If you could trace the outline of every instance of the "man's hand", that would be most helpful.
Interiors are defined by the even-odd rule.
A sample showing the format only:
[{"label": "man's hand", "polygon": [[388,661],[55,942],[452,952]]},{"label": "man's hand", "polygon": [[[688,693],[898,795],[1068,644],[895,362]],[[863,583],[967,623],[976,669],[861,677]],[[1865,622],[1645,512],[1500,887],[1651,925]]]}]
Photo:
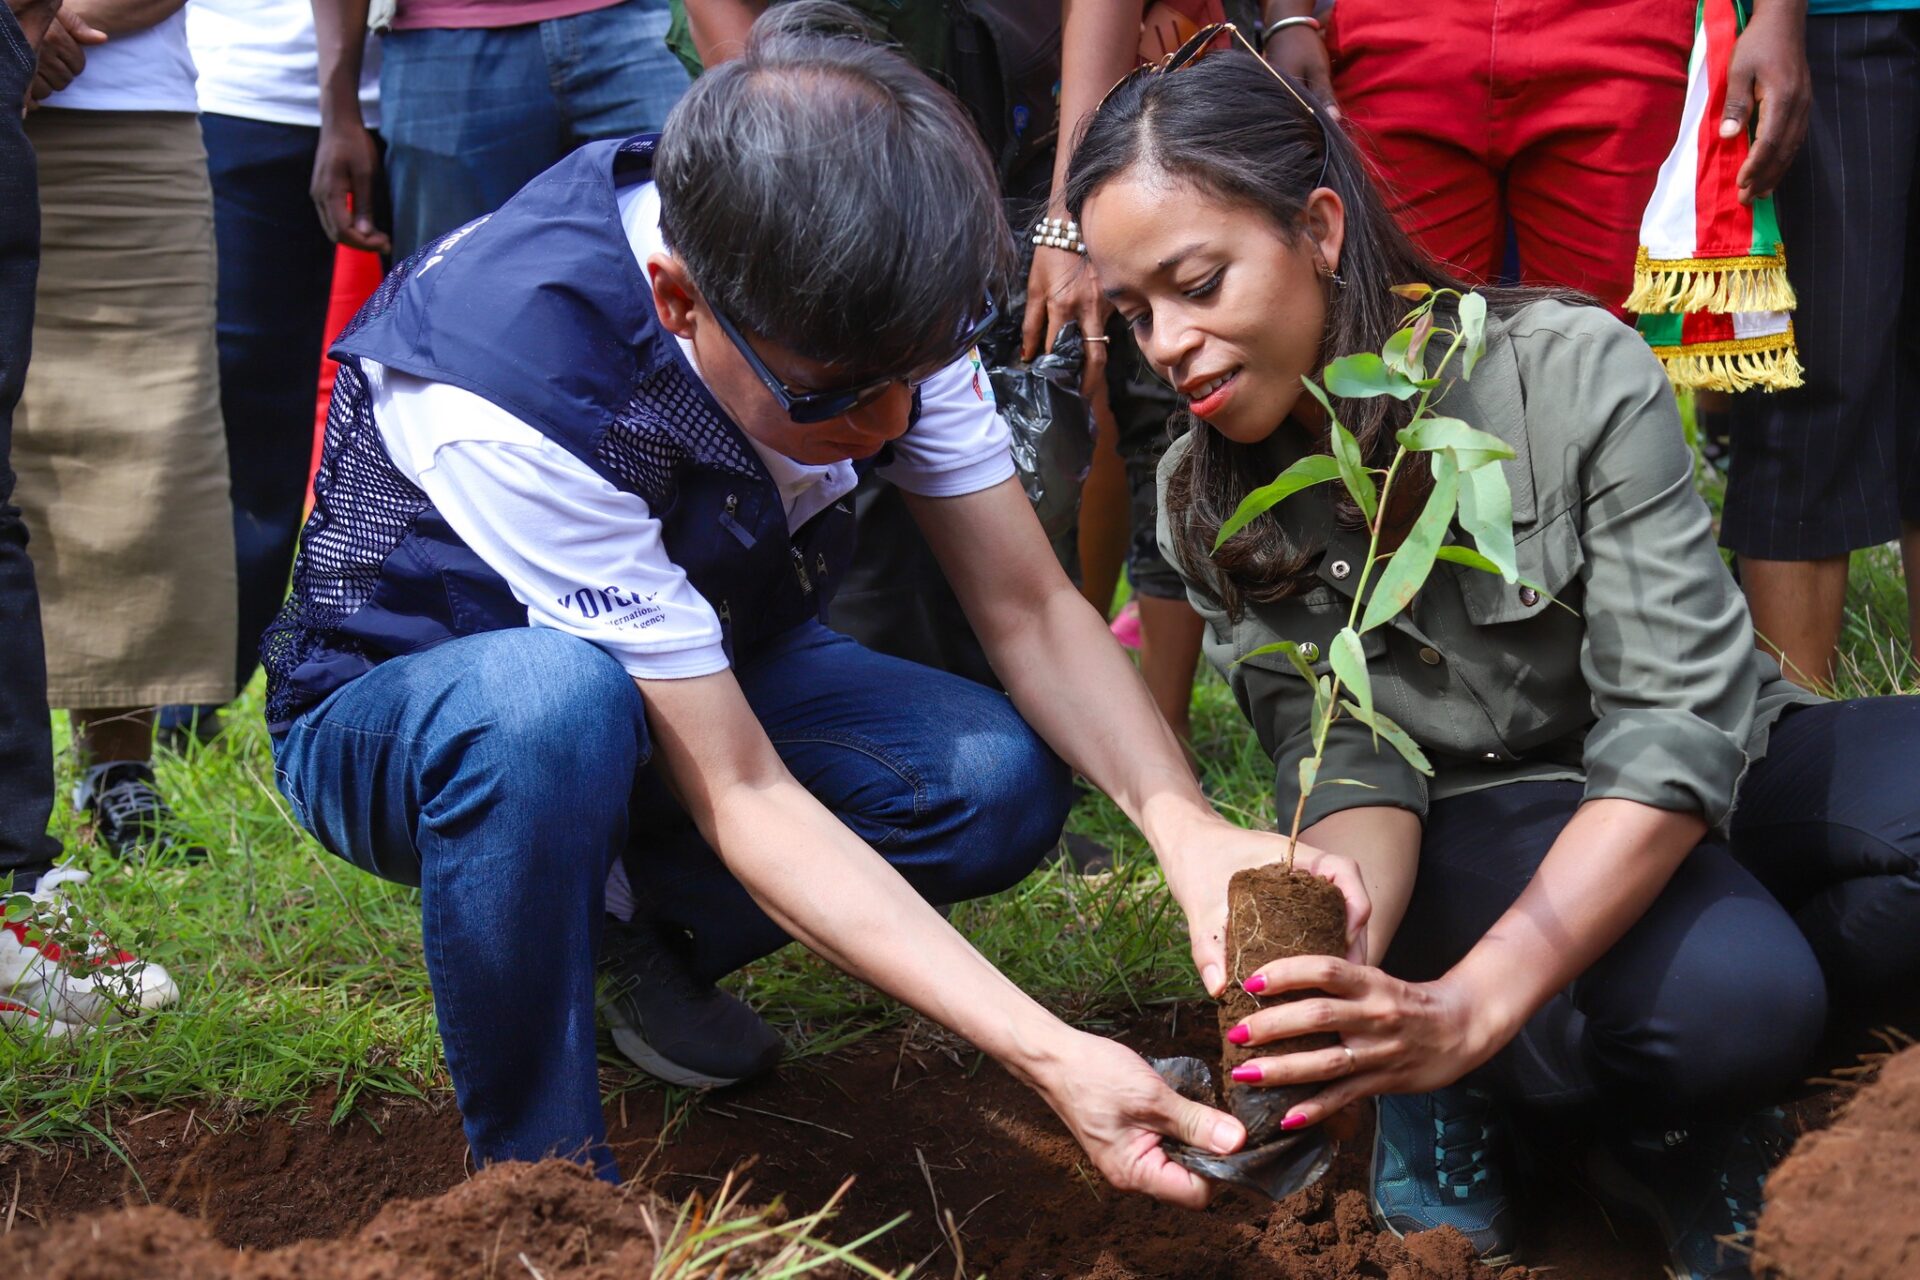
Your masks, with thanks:
[{"label": "man's hand", "polygon": [[109,38],[70,10],[60,10],[45,27],[35,77],[28,94],[29,110],[53,94],[65,88],[84,70],[86,63],[85,48],[103,43]]},{"label": "man's hand", "polygon": [[1119,1190],[1141,1192],[1168,1203],[1192,1209],[1204,1208],[1213,1193],[1212,1183],[1170,1160],[1160,1145],[1161,1136],[1171,1136],[1192,1147],[1223,1155],[1238,1149],[1246,1137],[1244,1126],[1231,1116],[1189,1100],[1174,1092],[1141,1058],[1118,1043],[1077,1032],[1071,1056],[1036,1082],[1041,1092],[1106,1179]]},{"label": "man's hand", "polygon": [[12,13],[22,30],[30,47],[38,55],[45,35],[61,6],[61,0],[8,0]]},{"label": "man's hand", "polygon": [[1735,45],[1730,64],[1727,96],[1719,136],[1729,139],[1746,128],[1758,112],[1752,148],[1737,177],[1739,199],[1746,205],[1773,193],[1805,138],[1811,97],[1811,80],[1804,47],[1805,0],[1767,0],[1757,11]]},{"label": "man's hand", "polygon": [[1321,34],[1310,27],[1300,25],[1282,29],[1272,34],[1263,44],[1263,55],[1270,66],[1300,83],[1315,103],[1323,108],[1332,119],[1339,120],[1340,114],[1333,91],[1330,59]]},{"label": "man's hand", "polygon": [[[1287,841],[1283,835],[1242,829],[1222,819],[1200,827],[1198,839],[1190,839],[1168,864],[1180,868],[1181,882],[1169,878],[1169,889],[1187,918],[1193,959],[1207,994],[1218,998],[1229,980],[1242,981],[1249,975],[1226,972],[1225,940],[1228,912],[1228,882],[1235,871],[1286,861]],[[1297,870],[1329,880],[1341,890],[1347,909],[1348,960],[1363,964],[1366,957],[1366,925],[1372,907],[1358,868],[1350,859],[1302,844],[1297,845],[1293,864]]]},{"label": "man's hand", "polygon": [[1029,275],[1022,333],[1022,360],[1031,360],[1051,349],[1060,329],[1069,321],[1078,321],[1083,338],[1095,339],[1086,343],[1082,388],[1089,395],[1102,384],[1107,357],[1107,343],[1102,339],[1110,306],[1100,294],[1097,279],[1084,257],[1072,251],[1037,245]]},{"label": "man's hand", "polygon": [[379,152],[372,135],[357,116],[357,107],[350,118],[334,117],[323,125],[316,153],[310,192],[326,234],[335,242],[357,249],[383,254],[391,252],[391,238],[375,226],[372,216],[374,186],[380,169]]}]

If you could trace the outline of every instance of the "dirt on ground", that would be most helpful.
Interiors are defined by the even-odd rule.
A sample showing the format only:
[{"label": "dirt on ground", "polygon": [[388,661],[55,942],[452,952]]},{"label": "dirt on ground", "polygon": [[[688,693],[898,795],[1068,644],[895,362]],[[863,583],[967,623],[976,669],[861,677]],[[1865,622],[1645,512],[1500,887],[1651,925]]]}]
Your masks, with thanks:
[{"label": "dirt on ground", "polygon": [[[908,1213],[908,1219],[861,1251],[874,1264],[921,1274],[1107,1280],[1164,1277],[1264,1280],[1493,1280],[1451,1232],[1400,1242],[1374,1229],[1365,1202],[1367,1131],[1348,1142],[1324,1181],[1280,1203],[1229,1189],[1204,1213],[1169,1208],[1109,1189],[1037,1096],[971,1049],[920,1025],[870,1037],[844,1053],[784,1066],[769,1079],[690,1100],[644,1089],[627,1092],[607,1108],[612,1143],[632,1183],[673,1202],[713,1192],[744,1161],[748,1204],[780,1200],[797,1215],[825,1205],[848,1177],[855,1179],[826,1235],[844,1243]],[[346,1249],[409,1270],[352,1272],[354,1276],[434,1274],[422,1257],[471,1261],[500,1236],[501,1276],[524,1275],[516,1254],[524,1250],[546,1278],[599,1274],[539,1260],[575,1225],[591,1226],[595,1263],[616,1240],[637,1240],[605,1193],[570,1174],[507,1169],[473,1179],[454,1110],[406,1100],[365,1104],[336,1127],[325,1124],[335,1100],[322,1096],[304,1117],[260,1116],[236,1124],[187,1109],[115,1117],[111,1132],[126,1161],[93,1145],[35,1153],[0,1146],[0,1200],[9,1231],[0,1241],[0,1274],[166,1277],[154,1260],[174,1253],[197,1261],[194,1276],[335,1276],[314,1260]],[[1529,1176],[1520,1189],[1527,1271],[1511,1268],[1505,1280],[1543,1273],[1555,1280],[1637,1280],[1659,1274],[1659,1248],[1629,1222],[1611,1222],[1591,1200],[1565,1183]],[[1218,1029],[1210,1006],[1173,1006],[1113,1031],[1132,1046],[1154,1055],[1218,1053]],[[94,1271],[49,1270],[42,1260],[72,1252],[97,1257],[110,1239],[116,1266]],[[546,1227],[522,1211],[527,1185],[557,1207]],[[461,1237],[436,1254],[421,1239],[443,1229]],[[336,1244],[261,1256],[305,1240]],[[260,1271],[273,1257],[306,1270]],[[441,1202],[395,1204],[452,1190]],[[224,1248],[252,1250],[243,1267]]]},{"label": "dirt on ground", "polygon": [[1908,1048],[1886,1064],[1875,1081],[1856,1094],[1827,1129],[1805,1136],[1768,1180],[1768,1203],[1757,1228],[1754,1270],[1790,1280],[1889,1280],[1920,1275],[1920,1048]]}]

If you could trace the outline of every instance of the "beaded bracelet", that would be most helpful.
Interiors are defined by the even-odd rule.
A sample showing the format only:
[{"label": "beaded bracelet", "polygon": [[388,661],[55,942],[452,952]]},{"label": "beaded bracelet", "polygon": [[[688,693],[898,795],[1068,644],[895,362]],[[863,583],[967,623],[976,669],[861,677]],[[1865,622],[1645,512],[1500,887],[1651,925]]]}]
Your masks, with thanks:
[{"label": "beaded bracelet", "polygon": [[1031,244],[1074,252],[1084,256],[1088,250],[1081,238],[1077,222],[1069,218],[1044,218],[1035,226],[1031,239]]}]

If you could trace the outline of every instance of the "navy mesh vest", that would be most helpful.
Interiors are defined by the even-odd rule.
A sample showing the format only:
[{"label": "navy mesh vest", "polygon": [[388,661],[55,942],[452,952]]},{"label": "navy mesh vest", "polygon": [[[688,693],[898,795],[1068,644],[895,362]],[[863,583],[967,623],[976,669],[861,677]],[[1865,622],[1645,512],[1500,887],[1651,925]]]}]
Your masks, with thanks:
[{"label": "navy mesh vest", "polygon": [[790,532],[778,491],[748,440],[708,393],[654,313],[650,289],[622,225],[615,197],[620,188],[650,180],[653,136],[586,145],[533,181],[497,212],[438,239],[395,268],[343,333],[332,353],[339,362],[314,491],[314,508],[303,529],[290,598],[262,640],[269,724],[277,731],[338,688],[385,660],[463,635],[527,624],[527,613],[502,579],[460,540],[425,495],[394,466],[373,419],[362,360],[467,389],[513,414],[621,489],[640,495],[660,522],[665,550],[719,615],[730,661],[824,610],[852,549],[852,516],[844,499]]}]

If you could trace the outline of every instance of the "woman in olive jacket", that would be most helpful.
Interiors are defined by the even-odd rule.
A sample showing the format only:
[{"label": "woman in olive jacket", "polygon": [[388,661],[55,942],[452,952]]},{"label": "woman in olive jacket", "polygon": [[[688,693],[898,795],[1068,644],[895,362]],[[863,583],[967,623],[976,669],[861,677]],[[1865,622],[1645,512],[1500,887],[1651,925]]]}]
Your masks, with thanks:
[{"label": "woman in olive jacket", "polygon": [[[1395,1232],[1456,1225],[1490,1258],[1511,1252],[1515,1229],[1502,1173],[1501,1121],[1517,1106],[1597,1117],[1607,1138],[1591,1145],[1595,1180],[1657,1213],[1680,1275],[1746,1274],[1713,1238],[1752,1228],[1761,1178],[1784,1136],[1769,1106],[1800,1077],[1834,1000],[1858,999],[1920,976],[1920,698],[1827,702],[1796,688],[1756,648],[1747,609],[1715,548],[1670,389],[1643,341],[1604,310],[1561,292],[1492,289],[1485,360],[1447,393],[1444,412],[1506,440],[1520,576],[1546,593],[1443,562],[1407,610],[1363,639],[1376,703],[1416,739],[1435,766],[1428,779],[1350,719],[1335,723],[1320,776],[1366,783],[1314,790],[1301,842],[1359,860],[1374,904],[1362,965],[1324,958],[1286,961],[1233,977],[1255,991],[1314,988],[1318,996],[1255,1013],[1241,1032],[1256,1046],[1313,1031],[1339,1032],[1340,1047],[1256,1059],[1246,1076],[1268,1084],[1326,1083],[1288,1118],[1297,1127],[1372,1094],[1382,1097],[1373,1162],[1374,1211]],[[1368,541],[1360,516],[1331,485],[1296,494],[1214,551],[1217,529],[1247,493],[1307,451],[1327,452],[1327,424],[1301,380],[1334,356],[1378,348],[1406,315],[1392,284],[1463,287],[1398,231],[1347,138],[1250,53],[1234,50],[1123,80],[1092,121],[1073,158],[1067,194],[1099,278],[1150,361],[1185,397],[1193,422],[1161,467],[1162,543],[1208,623],[1207,647],[1274,762],[1277,812],[1294,812],[1299,759],[1310,752],[1310,689],[1286,660],[1249,655],[1265,643],[1291,639],[1316,666],[1347,617]],[[1385,467],[1409,406],[1384,398],[1334,402],[1373,466]],[[1388,521],[1403,536],[1423,497],[1413,492]]]}]

